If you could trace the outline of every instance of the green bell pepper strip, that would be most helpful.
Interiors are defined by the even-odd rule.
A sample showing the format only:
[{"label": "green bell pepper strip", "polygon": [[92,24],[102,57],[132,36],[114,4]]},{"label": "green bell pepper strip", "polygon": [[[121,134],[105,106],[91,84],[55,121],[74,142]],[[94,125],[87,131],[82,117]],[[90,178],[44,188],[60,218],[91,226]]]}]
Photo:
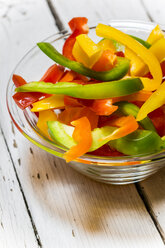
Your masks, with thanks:
[{"label": "green bell pepper strip", "polygon": [[109,71],[99,72],[97,72],[84,66],[80,63],[75,61],[73,61],[67,58],[61,54],[49,43],[45,42],[40,42],[42,43],[37,43],[38,46],[46,55],[57,63],[76,72],[86,76],[89,77],[99,80],[104,81],[111,81],[120,79],[124,77],[127,73],[129,69],[129,60],[125,58],[118,57],[117,60],[117,62],[114,68]]},{"label": "green bell pepper strip", "polygon": [[140,130],[140,129],[124,137],[114,140],[108,142],[108,144],[111,148],[115,148],[118,151],[126,155],[134,155],[149,154],[162,150],[164,145],[162,140],[158,134],[156,132],[148,130]]},{"label": "green bell pepper strip", "polygon": [[[118,112],[124,115],[131,115],[135,117],[135,119],[139,111],[139,108],[135,105],[131,103],[127,102],[122,101],[124,102],[120,102],[113,104],[118,106],[118,108],[117,112]],[[152,122],[149,118],[150,117],[147,117],[143,119],[144,120],[139,121],[139,123],[144,129],[154,131],[156,132],[156,130]]]},{"label": "green bell pepper strip", "polygon": [[140,79],[138,78],[128,78],[122,80],[109,82],[105,82],[93,84],[79,85],[81,84],[66,82],[59,82],[56,84],[41,82],[32,82],[21,86],[17,88],[16,87],[16,92],[39,92],[51,94],[62,94],[78,98],[87,99],[103,99],[107,98],[123,96],[131,94],[140,90],[143,89],[143,85]]},{"label": "green bell pepper strip", "polygon": [[136,40],[140,43],[145,47],[148,49],[151,47],[151,44],[144,40],[138,37],[132,35],[128,35],[130,36]]}]

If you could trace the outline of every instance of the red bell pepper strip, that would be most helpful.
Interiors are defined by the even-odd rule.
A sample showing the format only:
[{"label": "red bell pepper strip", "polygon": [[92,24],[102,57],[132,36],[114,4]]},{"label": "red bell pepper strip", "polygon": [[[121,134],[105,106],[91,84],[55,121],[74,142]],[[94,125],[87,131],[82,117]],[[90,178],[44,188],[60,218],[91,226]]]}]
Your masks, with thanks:
[{"label": "red bell pepper strip", "polygon": [[27,83],[23,78],[24,77],[18,76],[20,75],[13,74],[12,80],[13,80],[15,86],[18,87],[23,85]]},{"label": "red bell pepper strip", "polygon": [[[40,99],[42,97],[44,97],[48,94],[45,94],[37,92],[18,92],[13,95],[13,98],[18,107],[22,109],[23,110],[27,107],[29,106]],[[12,78],[13,81],[16,87],[17,87],[27,84],[27,83],[21,76],[14,74]]]},{"label": "red bell pepper strip", "polygon": [[92,139],[91,126],[89,121],[86,116],[81,118],[71,122],[71,124],[76,127],[75,128],[72,136],[73,138],[77,143],[78,144],[70,148],[70,150],[65,153],[64,156],[64,157],[67,163],[81,156],[87,152],[90,148],[92,144]]},{"label": "red bell pepper strip", "polygon": [[68,24],[72,32],[76,31],[74,30],[79,30],[80,32],[88,34],[87,33],[89,32],[89,28],[87,24],[88,20],[86,17],[75,17],[71,19]]},{"label": "red bell pepper strip", "polygon": [[65,68],[62,66],[55,64],[50,67],[48,69],[40,80],[41,81],[54,83],[54,84],[59,81],[62,76],[63,76]]},{"label": "red bell pepper strip", "polygon": [[76,40],[76,36],[80,35],[81,34],[87,34],[89,30],[89,27],[87,25],[88,19],[84,17],[76,17],[78,18],[74,18],[68,23],[73,33],[68,37],[64,44],[63,49],[63,55],[71,60],[75,60],[72,54],[72,50],[75,42]]}]

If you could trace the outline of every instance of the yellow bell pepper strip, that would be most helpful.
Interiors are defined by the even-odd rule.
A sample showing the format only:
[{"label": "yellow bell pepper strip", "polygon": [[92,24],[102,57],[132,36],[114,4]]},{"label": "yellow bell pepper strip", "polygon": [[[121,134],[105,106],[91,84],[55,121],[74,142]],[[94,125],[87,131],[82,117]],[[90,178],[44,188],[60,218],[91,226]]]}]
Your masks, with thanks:
[{"label": "yellow bell pepper strip", "polygon": [[165,38],[161,38],[163,39],[160,39],[153,44],[150,48],[149,50],[155,55],[159,62],[161,62],[165,57]]},{"label": "yellow bell pepper strip", "polygon": [[37,112],[50,109],[60,109],[64,108],[65,104],[64,103],[64,95],[54,95],[52,96],[51,96],[42,100],[38,101],[33,104],[33,108],[30,110],[33,112]]},{"label": "yellow bell pepper strip", "polygon": [[63,156],[67,163],[81,156],[87,152],[88,152],[92,144],[92,137],[91,128],[89,120],[85,117],[83,117],[81,118],[71,122],[71,124],[76,127],[75,128],[72,136],[73,138],[77,143],[78,144],[70,148],[70,150],[65,153],[64,156]]},{"label": "yellow bell pepper strip", "polygon": [[148,43],[153,44],[160,39],[165,37],[164,34],[159,25],[157,25],[151,32],[147,40]]},{"label": "yellow bell pepper strip", "polygon": [[143,76],[147,71],[147,67],[146,65],[140,57],[130,49],[127,46],[125,49],[125,57],[129,59],[130,61],[130,75],[133,76]]},{"label": "yellow bell pepper strip", "polygon": [[151,112],[165,104],[165,83],[164,81],[154,93],[152,93],[152,94],[149,98],[142,106],[139,111],[136,119],[138,120],[136,121],[139,121],[143,119]]},{"label": "yellow bell pepper strip", "polygon": [[161,68],[159,62],[155,56],[146,48],[137,41],[128,35],[124,33],[121,31],[109,26],[102,24],[98,24],[96,28],[96,34],[101,37],[107,38],[114,39],[120,42],[126,46],[138,55],[148,67],[154,79],[142,78],[141,79],[144,85],[145,90],[152,90],[152,91],[157,89],[161,83],[162,79],[162,73]]},{"label": "yellow bell pepper strip", "polygon": [[112,40],[108,39],[103,39],[96,44],[104,51],[105,50],[109,50],[114,53],[116,52],[116,48]]},{"label": "yellow bell pepper strip", "polygon": [[106,81],[111,81],[120,79],[126,75],[129,69],[129,60],[125,58],[118,57],[117,60],[117,62],[114,68],[109,71],[101,72],[97,72],[84,66],[80,63],[75,61],[73,61],[67,58],[58,52],[50,43],[42,42],[37,44],[42,51],[49,57],[57,63],[66,67],[80,74],[90,77],[94,79],[100,80],[105,82]]},{"label": "yellow bell pepper strip", "polygon": [[143,87],[141,80],[138,78],[126,78],[126,79],[115,81],[90,84],[85,84],[85,85],[69,82],[59,82],[55,84],[42,82],[32,82],[25,85],[19,87],[14,90],[17,92],[39,92],[51,94],[62,94],[78,98],[87,99],[102,99],[121,96],[128,95],[139,91],[144,88]]},{"label": "yellow bell pepper strip", "polygon": [[138,37],[132,35],[128,35],[133,38],[143,45],[144,47],[149,48],[151,47],[151,44],[148,42]]},{"label": "yellow bell pepper strip", "polygon": [[76,60],[77,61],[81,63],[85,66],[89,68],[93,68],[92,67],[97,61],[100,57],[102,52],[102,49],[98,46],[91,40],[87,34],[82,34],[76,37],[76,41],[73,47],[72,52],[73,55]]},{"label": "yellow bell pepper strip", "polygon": [[39,116],[37,124],[37,126],[44,135],[50,138],[50,136],[48,132],[48,128],[47,123],[49,121],[56,121],[57,119],[57,117],[55,113],[51,110],[47,110],[39,112]]}]

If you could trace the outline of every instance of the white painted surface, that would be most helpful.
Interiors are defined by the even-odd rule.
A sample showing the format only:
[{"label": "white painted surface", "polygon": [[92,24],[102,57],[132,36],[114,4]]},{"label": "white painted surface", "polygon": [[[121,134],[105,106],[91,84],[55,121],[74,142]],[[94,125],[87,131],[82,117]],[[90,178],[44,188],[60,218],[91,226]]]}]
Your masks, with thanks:
[{"label": "white painted surface", "polygon": [[[28,206],[40,238],[42,247],[46,248],[63,247],[74,247],[78,248],[85,247],[89,248],[98,247],[129,247],[142,247],[155,248],[164,247],[162,240],[134,185],[124,186],[110,186],[97,183],[90,180],[74,171],[65,164],[62,160],[56,159],[52,156],[29,143],[12,126],[5,105],[4,107],[5,97],[4,91],[0,90],[0,95],[0,122],[8,144]],[[1,68],[0,81],[1,88],[5,88],[10,73],[17,62],[30,47],[47,36],[57,31],[57,27],[46,2],[43,0],[6,1],[4,0],[0,2],[0,55],[0,64]],[[58,0],[53,2],[57,13],[65,26],[67,21],[74,16],[87,16],[90,20],[111,18],[114,19],[132,19],[149,20],[143,6],[140,1],[129,0],[125,1],[110,1],[106,0],[102,1],[85,0],[81,1],[72,0],[68,1]],[[7,217],[2,220],[7,229],[2,230],[2,239],[0,235],[0,243],[7,245],[1,248],[19,247],[22,243],[24,239],[27,248],[35,247],[34,233],[17,182],[15,188],[16,194],[12,199],[13,193],[9,190],[10,183],[5,184],[1,179],[4,172],[0,171],[0,182],[2,194],[0,196],[0,210],[4,211]],[[164,203],[163,199],[157,203],[156,196],[150,185],[145,182],[145,191],[149,198],[150,206],[154,206],[153,210],[155,214],[161,209],[160,217],[164,215]],[[6,174],[10,179],[16,180],[11,162],[5,168],[3,162],[2,164]],[[0,158],[8,157],[7,151],[4,145],[3,139],[0,139],[0,146],[4,147],[0,152]],[[155,192],[157,187],[163,187],[155,175],[152,180],[155,184]],[[10,201],[14,201],[15,213],[10,207],[6,208],[5,205],[10,206]],[[163,218],[157,218],[162,227],[165,231],[165,227],[161,222],[165,223]],[[7,236],[11,231],[11,237],[17,237],[9,240],[8,241]],[[25,233],[25,235],[20,235],[20,232]],[[19,216],[26,216],[24,219]]]}]

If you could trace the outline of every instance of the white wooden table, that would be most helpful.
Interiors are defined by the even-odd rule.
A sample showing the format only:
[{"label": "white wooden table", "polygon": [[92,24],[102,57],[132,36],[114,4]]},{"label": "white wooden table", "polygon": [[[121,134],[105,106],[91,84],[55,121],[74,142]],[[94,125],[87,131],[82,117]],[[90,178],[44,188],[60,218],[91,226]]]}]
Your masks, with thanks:
[{"label": "white wooden table", "polygon": [[69,167],[62,161],[36,147],[19,134],[9,118],[5,103],[5,92],[8,79],[14,67],[18,61],[35,43],[52,34],[67,27],[67,22],[74,16],[85,16],[89,18],[89,22],[108,19],[132,19],[150,21],[165,24],[165,0],[73,0],[0,0],[0,7],[0,133],[0,248],[56,248],[101,248],[116,248],[120,247],[131,248],[138,247],[159,248],[165,246],[165,169],[146,180],[135,185],[119,186],[106,185],[95,182],[79,174]]}]

